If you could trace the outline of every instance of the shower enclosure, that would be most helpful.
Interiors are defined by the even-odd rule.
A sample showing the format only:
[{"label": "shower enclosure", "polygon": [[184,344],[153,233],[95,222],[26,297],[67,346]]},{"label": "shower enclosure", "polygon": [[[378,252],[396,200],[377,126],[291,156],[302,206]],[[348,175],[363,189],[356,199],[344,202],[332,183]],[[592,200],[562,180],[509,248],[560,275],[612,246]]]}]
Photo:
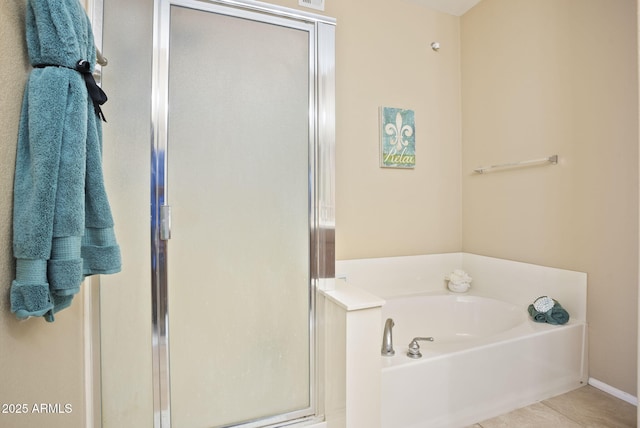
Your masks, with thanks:
[{"label": "shower enclosure", "polygon": [[[106,172],[114,174],[112,197],[127,272],[119,278],[101,280],[102,426],[118,426],[132,414],[145,426],[165,427],[258,427],[321,419],[317,362],[315,291],[333,276],[333,246],[334,22],[329,18],[251,1],[156,0],[144,6],[113,0],[105,3],[104,53],[110,60],[102,75],[112,109],[105,134],[105,157],[115,159]],[[152,28],[153,43],[131,42],[121,46],[118,40],[129,24]],[[136,304],[119,300],[130,293],[143,300],[142,286],[150,290],[146,321],[122,308]],[[137,240],[143,217],[131,204],[147,197],[147,230],[152,229],[148,247]],[[141,132],[131,131],[133,116],[152,120],[144,165]],[[132,78],[145,86],[147,64],[152,77],[147,99],[126,92]],[[146,364],[138,353],[142,321],[150,329]],[[134,384],[129,399],[114,398],[130,381]],[[147,167],[147,195],[137,181]],[[139,331],[136,338],[116,328],[117,324]],[[135,64],[116,64],[117,58],[129,59]],[[123,343],[132,360],[121,357]],[[146,260],[141,257],[146,246]]]}]

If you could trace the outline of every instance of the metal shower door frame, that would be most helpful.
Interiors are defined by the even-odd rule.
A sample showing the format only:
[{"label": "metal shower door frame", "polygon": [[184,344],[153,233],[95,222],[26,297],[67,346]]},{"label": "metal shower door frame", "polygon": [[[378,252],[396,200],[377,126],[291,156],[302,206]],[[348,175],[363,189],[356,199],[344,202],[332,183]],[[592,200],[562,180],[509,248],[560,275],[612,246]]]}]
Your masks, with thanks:
[{"label": "metal shower door frame", "polygon": [[167,179],[168,137],[168,110],[170,9],[173,5],[276,24],[308,29],[310,38],[309,133],[309,215],[311,287],[309,294],[310,364],[310,408],[240,425],[245,428],[265,426],[281,423],[291,424],[294,420],[322,419],[318,412],[322,407],[318,392],[321,388],[316,361],[318,357],[315,305],[315,290],[332,288],[334,272],[335,188],[334,182],[335,170],[334,158],[335,144],[335,19],[250,0],[154,0],[154,17],[152,87],[151,189],[152,327],[152,357],[154,412],[154,428],[169,428],[171,424],[171,394],[170,385],[168,285],[166,260],[170,235],[169,189]]}]

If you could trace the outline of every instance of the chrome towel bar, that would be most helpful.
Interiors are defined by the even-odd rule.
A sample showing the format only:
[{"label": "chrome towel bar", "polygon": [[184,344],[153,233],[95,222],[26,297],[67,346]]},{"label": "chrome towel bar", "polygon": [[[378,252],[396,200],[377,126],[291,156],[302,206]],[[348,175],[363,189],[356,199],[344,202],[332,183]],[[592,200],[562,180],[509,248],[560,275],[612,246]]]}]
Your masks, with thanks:
[{"label": "chrome towel bar", "polygon": [[474,169],[474,172],[481,174],[488,172],[495,169],[508,168],[518,167],[523,166],[527,166],[547,162],[553,164],[558,164],[558,155],[553,155],[548,157],[537,159],[508,163],[493,165],[486,167],[481,167]]}]

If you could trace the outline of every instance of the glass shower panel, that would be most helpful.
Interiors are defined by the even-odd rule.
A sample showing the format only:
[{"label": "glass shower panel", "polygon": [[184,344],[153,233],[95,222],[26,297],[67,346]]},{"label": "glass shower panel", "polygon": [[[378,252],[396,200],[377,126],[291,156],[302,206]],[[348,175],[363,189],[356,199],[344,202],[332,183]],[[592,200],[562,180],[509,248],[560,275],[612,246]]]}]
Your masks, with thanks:
[{"label": "glass shower panel", "polygon": [[168,201],[172,210],[172,229],[167,254],[170,348],[171,413],[172,427],[219,427],[282,414],[311,411],[310,363],[310,129],[310,32],[285,26],[173,5],[171,9],[169,64],[169,106],[167,155]]}]

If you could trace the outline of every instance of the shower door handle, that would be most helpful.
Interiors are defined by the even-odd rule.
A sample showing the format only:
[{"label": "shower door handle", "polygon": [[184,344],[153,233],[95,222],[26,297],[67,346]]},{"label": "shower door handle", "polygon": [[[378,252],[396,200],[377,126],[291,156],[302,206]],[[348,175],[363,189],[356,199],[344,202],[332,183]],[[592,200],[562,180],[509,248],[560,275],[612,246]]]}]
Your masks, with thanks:
[{"label": "shower door handle", "polygon": [[162,205],[160,208],[160,239],[165,241],[171,238],[171,205]]}]

